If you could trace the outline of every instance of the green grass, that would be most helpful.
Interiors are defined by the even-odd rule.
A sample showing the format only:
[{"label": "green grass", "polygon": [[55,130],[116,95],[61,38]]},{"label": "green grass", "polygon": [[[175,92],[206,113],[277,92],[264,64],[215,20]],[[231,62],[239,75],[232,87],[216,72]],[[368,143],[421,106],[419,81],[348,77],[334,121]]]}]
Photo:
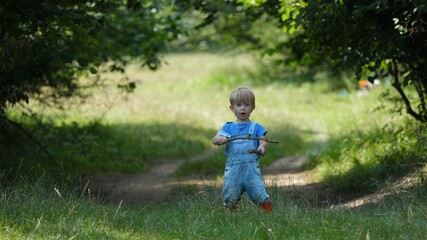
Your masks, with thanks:
[{"label": "green grass", "polygon": [[325,183],[333,185],[334,189],[339,192],[370,191],[375,191],[385,183],[394,181],[397,178],[404,176],[415,169],[425,166],[427,160],[425,156],[426,152],[426,139],[422,137],[421,133],[425,136],[426,132],[424,126],[407,121],[405,126],[390,126],[381,128],[377,127],[369,131],[353,131],[347,134],[331,140],[330,147],[323,150],[320,154],[313,158],[311,164],[317,165],[318,174],[323,176]]},{"label": "green grass", "polygon": [[[365,97],[357,97],[353,91],[346,95],[338,94],[338,90],[309,80],[296,84],[292,78],[289,84],[276,78],[269,82],[270,76],[250,55],[237,55],[197,53],[165,55],[168,64],[156,72],[141,70],[137,62],[127,69],[129,80],[137,82],[135,93],[124,95],[112,88],[96,89],[94,96],[83,103],[75,105],[63,105],[66,111],[44,108],[33,101],[29,105],[30,110],[19,106],[8,112],[12,120],[20,122],[52,156],[47,155],[23,133],[10,126],[6,130],[8,137],[0,135],[1,177],[0,214],[0,239],[250,239],[406,239],[422,239],[427,233],[427,218],[425,182],[421,181],[411,188],[398,192],[377,203],[364,205],[355,209],[331,209],[329,203],[316,204],[290,191],[274,187],[268,189],[272,197],[274,212],[269,215],[263,214],[244,197],[236,214],[227,214],[221,206],[220,189],[212,188],[201,192],[183,187],[177,189],[179,196],[176,201],[159,204],[127,206],[104,204],[95,196],[89,196],[78,188],[80,175],[96,172],[144,172],[159,160],[188,159],[192,156],[216,149],[215,153],[195,163],[188,162],[179,168],[175,175],[208,174],[221,177],[224,165],[223,147],[213,146],[210,141],[224,122],[234,120],[228,106],[229,93],[238,85],[250,86],[256,94],[257,104],[252,120],[262,123],[269,130],[268,137],[279,140],[279,144],[271,144],[267,156],[262,159],[262,166],[282,157],[304,155],[310,158],[307,168],[314,169],[318,177],[338,192],[372,192],[395,179],[425,166],[427,151],[425,142],[427,131],[425,127],[406,117],[375,109],[388,108],[393,105],[379,102],[378,97],[390,86],[380,86]],[[30,117],[35,112],[41,124]],[[111,80],[120,76],[108,75]]]},{"label": "green grass", "polygon": [[156,205],[139,206],[103,205],[98,202],[95,195],[92,199],[83,196],[77,191],[71,191],[67,188],[55,187],[46,188],[42,182],[30,185],[25,184],[3,191],[0,201],[0,219],[2,226],[0,238],[7,239],[153,239],[349,239],[423,239],[427,233],[426,194],[425,188],[420,186],[392,196],[377,204],[350,210],[346,209],[335,210],[314,207],[299,199],[280,194],[280,190],[270,189],[274,194],[273,200],[274,212],[270,214],[263,214],[244,197],[236,213],[228,213],[221,207],[218,199],[219,191],[215,189],[208,189],[202,194],[180,196],[177,201]]}]

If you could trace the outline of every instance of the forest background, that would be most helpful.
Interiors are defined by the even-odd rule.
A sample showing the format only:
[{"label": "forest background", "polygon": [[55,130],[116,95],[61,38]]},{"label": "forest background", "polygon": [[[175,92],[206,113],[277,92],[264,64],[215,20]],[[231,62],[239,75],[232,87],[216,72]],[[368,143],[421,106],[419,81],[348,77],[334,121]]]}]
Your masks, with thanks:
[{"label": "forest background", "polygon": [[[36,1],[6,1],[1,2],[0,55],[0,135],[2,223],[3,236],[15,238],[93,237],[142,238],[149,236],[159,238],[223,236],[245,219],[259,224],[247,224],[237,236],[272,238],[283,236],[342,237],[396,236],[400,238],[423,236],[426,222],[425,196],[426,108],[427,4],[422,1],[195,1]],[[314,170],[314,176],[338,196],[350,193],[358,196],[378,191],[399,179],[414,177],[415,184],[380,204],[357,211],[327,212],[324,208],[328,203],[317,204],[287,197],[277,197],[278,213],[270,219],[247,211],[230,218],[211,205],[218,191],[212,188],[202,200],[185,187],[180,200],[153,207],[127,207],[106,205],[87,196],[81,180],[84,175],[103,172],[137,173],[147,171],[160,159],[185,159],[211,150],[210,138],[228,117],[226,97],[238,84],[253,87],[259,99],[258,119],[268,125],[271,137],[284,144],[272,147],[262,164],[267,165],[284,156],[308,155],[305,169]],[[176,177],[197,174],[220,177],[223,165],[222,153],[216,152],[201,161],[185,163],[175,173]],[[293,215],[296,223],[286,222],[283,229],[276,224],[284,222],[280,214]],[[393,209],[389,217],[380,217],[378,229],[369,226],[383,212]],[[371,87],[359,90],[358,81],[367,79]],[[170,215],[187,220],[169,223]],[[212,231],[201,230],[205,224],[213,226]],[[149,230],[160,219],[166,223]],[[200,222],[198,215],[207,215],[206,222]],[[189,221],[192,228],[180,224]],[[182,67],[169,72],[173,65]],[[124,218],[129,225],[120,223]],[[341,218],[350,224],[342,224]],[[382,82],[376,87],[375,80]]]}]

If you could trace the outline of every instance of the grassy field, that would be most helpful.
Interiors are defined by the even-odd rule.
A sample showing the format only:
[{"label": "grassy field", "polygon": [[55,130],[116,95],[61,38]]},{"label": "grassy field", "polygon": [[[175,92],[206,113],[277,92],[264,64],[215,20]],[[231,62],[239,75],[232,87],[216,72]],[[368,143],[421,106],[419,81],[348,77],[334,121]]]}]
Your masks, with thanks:
[{"label": "grassy field", "polygon": [[0,238],[5,239],[423,239],[426,235],[426,197],[425,189],[414,189],[393,197],[374,205],[369,205],[356,209],[331,210],[327,208],[317,208],[286,196],[280,196],[277,192],[273,194],[274,210],[273,214],[263,214],[245,199],[239,206],[239,211],[233,214],[225,212],[217,199],[219,192],[213,189],[200,196],[182,196],[178,201],[152,206],[123,206],[103,205],[96,201],[81,197],[78,192],[69,192],[59,189],[47,188],[36,184],[31,187],[9,190],[1,196],[0,215],[1,227]]},{"label": "grassy field", "polygon": [[[359,97],[353,92],[340,92],[333,90],[323,81],[312,83],[311,78],[297,84],[292,80],[269,75],[268,69],[248,55],[195,53],[165,55],[166,64],[157,72],[142,71],[136,62],[127,71],[129,79],[137,84],[136,92],[125,96],[114,88],[116,79],[121,76],[109,75],[111,87],[94,90],[95,95],[84,103],[66,107],[66,112],[43,108],[33,101],[28,108],[16,108],[26,113],[8,112],[11,118],[24,123],[24,127],[45,146],[49,156],[32,143],[16,144],[14,151],[6,149],[7,144],[2,141],[3,162],[3,180],[0,199],[0,239],[423,239],[427,234],[427,217],[425,181],[425,171],[419,170],[426,164],[426,128],[403,116],[376,109],[389,106],[378,101],[378,97],[390,87],[385,84],[375,89],[367,96]],[[153,205],[122,205],[104,204],[95,197],[89,197],[78,188],[78,176],[96,172],[143,172],[160,159],[183,159],[214,149],[216,153],[199,162],[185,164],[176,172],[179,177],[193,172],[221,176],[224,164],[222,149],[212,145],[209,141],[224,122],[235,120],[228,108],[228,99],[230,91],[240,85],[250,86],[256,94],[257,104],[252,120],[262,123],[269,131],[268,136],[281,142],[272,146],[261,164],[267,164],[281,157],[305,155],[311,157],[307,167],[315,170],[317,176],[339,192],[373,192],[410,172],[419,171],[420,180],[413,187],[396,192],[379,202],[352,209],[333,209],[329,206],[315,206],[304,200],[282,192],[273,186],[269,189],[274,205],[273,214],[263,214],[244,197],[238,211],[233,214],[225,212],[221,205],[219,188],[207,189],[200,194],[181,194],[176,201]],[[42,124],[30,118],[35,111]]]}]

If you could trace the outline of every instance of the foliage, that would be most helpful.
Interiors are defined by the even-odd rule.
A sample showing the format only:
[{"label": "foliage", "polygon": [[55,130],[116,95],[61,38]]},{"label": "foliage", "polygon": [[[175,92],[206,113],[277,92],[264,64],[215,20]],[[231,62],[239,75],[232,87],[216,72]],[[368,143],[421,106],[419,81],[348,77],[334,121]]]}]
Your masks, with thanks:
[{"label": "foliage", "polygon": [[[54,100],[74,95],[79,87],[76,82],[79,77],[88,74],[97,74],[99,65],[108,61],[114,62],[108,70],[123,72],[125,66],[128,62],[127,57],[141,57],[143,66],[147,66],[151,69],[156,69],[159,64],[157,54],[165,41],[176,36],[177,27],[174,20],[180,16],[167,14],[172,10],[161,1],[106,1],[102,0],[80,1],[15,1],[8,0],[0,2],[0,117],[3,123],[5,109],[23,101],[28,103],[31,97],[36,97],[43,92],[41,99],[46,101],[50,98]],[[124,78],[120,86],[128,86],[127,90],[132,90],[135,85]],[[98,85],[102,82],[96,81],[92,85]]]},{"label": "foliage", "polygon": [[213,1],[192,0],[188,1],[179,1],[176,3],[178,7],[182,12],[182,17],[180,20],[180,25],[185,26],[185,34],[179,34],[178,39],[170,44],[171,50],[216,50],[220,49],[231,50],[245,50],[249,49],[256,50],[262,50],[270,48],[283,40],[283,35],[278,27],[277,20],[265,13],[262,9],[256,8],[250,8],[249,5],[243,5],[235,1]]},{"label": "foliage", "polygon": [[[278,44],[274,52],[286,52],[290,49],[292,54],[286,56],[285,63],[290,64],[297,64],[327,65],[339,71],[352,70],[357,74],[357,79],[366,78],[372,82],[377,78],[383,79],[387,76],[393,76],[393,85],[398,92],[407,112],[416,119],[422,122],[427,122],[427,108],[426,104],[427,92],[427,71],[425,67],[427,52],[426,32],[427,26],[427,4],[423,0],[407,1],[393,1],[383,0],[367,1],[363,0],[345,1],[290,0],[278,2],[266,2],[263,6],[270,14],[272,9],[279,9],[278,13],[284,29],[291,34],[291,38],[284,43]],[[409,97],[408,92],[412,87],[418,93],[415,99]]]}]

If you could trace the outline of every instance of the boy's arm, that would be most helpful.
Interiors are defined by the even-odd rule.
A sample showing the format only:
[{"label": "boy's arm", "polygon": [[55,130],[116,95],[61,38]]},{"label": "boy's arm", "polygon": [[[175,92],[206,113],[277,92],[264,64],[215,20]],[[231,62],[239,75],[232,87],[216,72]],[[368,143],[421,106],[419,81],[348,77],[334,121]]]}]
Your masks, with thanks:
[{"label": "boy's arm", "polygon": [[[267,141],[263,140],[259,140],[259,146],[257,150],[259,151],[261,156],[264,156],[266,154],[267,150]],[[265,138],[265,135],[262,137]]]},{"label": "boy's arm", "polygon": [[217,146],[224,144],[228,142],[228,138],[224,136],[217,134],[217,135],[213,137],[212,142],[215,145],[219,145]]},{"label": "boy's arm", "polygon": [[231,136],[230,134],[226,132],[221,129],[217,134],[212,140],[212,143],[215,145],[219,145],[217,146],[228,143],[228,141]]}]

